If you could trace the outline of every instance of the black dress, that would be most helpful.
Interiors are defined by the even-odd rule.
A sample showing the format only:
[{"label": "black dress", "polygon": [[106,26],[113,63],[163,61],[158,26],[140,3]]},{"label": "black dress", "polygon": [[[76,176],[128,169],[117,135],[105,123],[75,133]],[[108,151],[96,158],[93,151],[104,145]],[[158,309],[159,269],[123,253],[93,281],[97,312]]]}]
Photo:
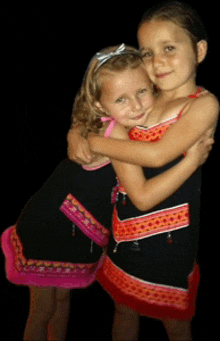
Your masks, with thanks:
[{"label": "black dress", "polygon": [[[113,233],[110,238],[107,257],[102,268],[98,273],[98,280],[116,302],[130,308],[143,315],[161,319],[167,319],[190,320],[194,314],[196,297],[199,280],[199,270],[196,259],[199,235],[200,215],[201,169],[199,169],[169,198],[146,213],[140,211],[133,205],[120,185],[118,187],[119,192],[113,215]],[[171,126],[181,117],[181,112],[178,116],[148,128],[138,127],[132,128],[129,134],[131,140],[147,141],[153,143],[161,139]],[[151,169],[147,168],[144,170],[146,178],[151,178],[167,170],[180,161],[182,157],[159,169]]]},{"label": "black dress", "polygon": [[[92,169],[84,168],[65,158],[58,166],[39,191],[31,197],[22,211],[15,226],[8,229],[3,233],[2,242],[6,260],[6,271],[8,279],[15,284],[42,286],[50,286],[70,288],[87,286],[94,281],[97,270],[102,265],[103,251],[108,241],[109,232],[111,227],[112,208],[111,199],[111,192],[116,180],[112,166],[109,162]],[[77,215],[79,220],[74,221]]]}]

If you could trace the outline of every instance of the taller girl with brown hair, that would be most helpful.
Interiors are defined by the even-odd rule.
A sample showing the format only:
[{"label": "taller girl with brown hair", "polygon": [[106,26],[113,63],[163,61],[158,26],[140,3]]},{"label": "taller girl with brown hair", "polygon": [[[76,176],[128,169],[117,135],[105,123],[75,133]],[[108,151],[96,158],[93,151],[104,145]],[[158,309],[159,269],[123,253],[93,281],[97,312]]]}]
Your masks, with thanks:
[{"label": "taller girl with brown hair", "polygon": [[[204,60],[207,50],[207,37],[202,21],[190,7],[178,2],[163,4],[146,13],[139,26],[138,33],[140,48],[149,77],[159,91],[158,98],[143,125],[130,130],[129,136],[132,141],[107,140],[97,135],[89,138],[92,151],[111,157],[115,169],[120,179],[119,198],[114,211],[113,226],[113,236],[110,240],[108,255],[104,263],[103,269],[99,274],[99,279],[116,303],[116,311],[113,332],[113,340],[136,340],[138,332],[138,314],[162,320],[170,340],[191,340],[190,324],[195,311],[196,294],[199,281],[199,270],[195,260],[198,246],[200,219],[201,170],[197,170],[177,192],[151,210],[145,205],[141,191],[142,185],[135,174],[130,182],[127,171],[127,164],[116,160],[139,164],[146,167],[144,171],[147,178],[160,174],[181,160],[187,149],[205,133],[214,131],[218,119],[219,107],[217,99],[211,94],[196,85],[196,68]],[[113,137],[120,139],[128,137],[122,127]],[[157,165],[159,169],[151,169]],[[133,203],[140,209],[138,211]]]}]

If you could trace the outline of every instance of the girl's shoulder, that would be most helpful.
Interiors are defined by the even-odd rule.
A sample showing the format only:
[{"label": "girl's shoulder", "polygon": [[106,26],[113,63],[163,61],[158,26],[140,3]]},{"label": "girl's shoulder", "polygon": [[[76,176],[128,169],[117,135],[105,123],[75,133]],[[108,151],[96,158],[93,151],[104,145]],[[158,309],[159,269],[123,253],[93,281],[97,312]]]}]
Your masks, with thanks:
[{"label": "girl's shoulder", "polygon": [[192,126],[196,127],[197,131],[202,130],[207,132],[210,128],[214,132],[216,128],[218,122],[219,114],[219,103],[217,97],[208,91],[205,91],[194,98],[190,98],[190,100],[184,108],[182,112],[180,117],[184,119],[179,121],[184,121],[185,125],[190,128]]},{"label": "girl's shoulder", "polygon": [[201,99],[205,100],[209,99],[217,103],[218,103],[218,100],[216,96],[206,89],[205,88],[201,88],[201,91],[199,91],[194,95],[190,95],[189,98],[201,100]]},{"label": "girl's shoulder", "polygon": [[128,132],[126,128],[120,124],[116,122],[113,127],[109,136],[109,137],[119,139],[129,139],[128,134]]},{"label": "girl's shoulder", "polygon": [[217,97],[213,94],[207,90],[206,91],[205,89],[204,94],[203,96],[201,92],[201,96],[198,97],[199,100],[204,103],[205,102],[206,102],[210,104],[215,107],[219,112],[219,101]]},{"label": "girl's shoulder", "polygon": [[102,117],[101,120],[103,123],[103,128],[101,132],[100,131],[101,135],[102,135],[107,138],[111,137],[114,138],[120,138],[120,135],[122,135],[121,139],[122,137],[123,139],[123,135],[127,135],[125,133],[126,129],[121,125],[114,119],[110,117]]},{"label": "girl's shoulder", "polygon": [[107,138],[111,137],[112,138],[123,139],[127,139],[128,137],[128,133],[126,128],[120,124],[114,119],[110,117],[102,117],[101,120],[103,123],[102,133],[101,131],[100,134]]},{"label": "girl's shoulder", "polygon": [[203,89],[202,91],[197,94],[198,95],[191,97],[190,95],[189,102],[188,100],[185,107],[183,110],[183,114],[188,112],[189,111],[194,110],[198,111],[201,110],[204,114],[207,113],[211,113],[212,116],[217,118],[219,114],[219,102],[216,96],[207,90]]},{"label": "girl's shoulder", "polygon": [[215,95],[208,91],[204,89],[194,95],[187,97],[180,98],[170,103],[164,111],[158,122],[173,118],[179,119],[185,115],[190,121],[194,116],[198,121],[208,119],[209,121],[214,123],[218,120],[219,112],[219,104],[218,100]]}]

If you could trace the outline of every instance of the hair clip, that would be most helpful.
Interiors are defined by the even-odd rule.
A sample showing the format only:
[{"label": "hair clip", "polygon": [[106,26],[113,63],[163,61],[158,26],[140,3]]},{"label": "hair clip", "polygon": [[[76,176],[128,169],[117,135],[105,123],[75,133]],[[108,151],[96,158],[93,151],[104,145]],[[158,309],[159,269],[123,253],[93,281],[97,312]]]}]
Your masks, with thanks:
[{"label": "hair clip", "polygon": [[123,54],[125,51],[125,45],[124,43],[119,46],[119,47],[115,52],[111,52],[106,54],[101,52],[96,53],[96,55],[95,55],[99,62],[100,62],[100,66],[106,62],[108,60],[115,56]]}]

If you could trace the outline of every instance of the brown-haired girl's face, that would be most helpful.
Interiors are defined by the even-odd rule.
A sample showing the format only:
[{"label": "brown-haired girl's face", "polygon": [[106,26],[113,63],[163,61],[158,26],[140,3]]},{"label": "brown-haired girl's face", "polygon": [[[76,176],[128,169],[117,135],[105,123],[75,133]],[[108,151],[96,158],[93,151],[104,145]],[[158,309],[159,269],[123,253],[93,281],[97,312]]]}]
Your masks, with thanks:
[{"label": "brown-haired girl's face", "polygon": [[192,85],[195,83],[195,73],[197,62],[198,62],[190,37],[184,29],[170,21],[154,20],[143,23],[140,28],[138,34],[139,45],[143,56],[146,69],[152,82],[162,90],[167,91]]},{"label": "brown-haired girl's face", "polygon": [[146,72],[143,67],[138,67],[134,69],[129,68],[120,72],[110,73],[104,76],[103,77],[101,88],[101,97],[99,103],[96,104],[104,113],[110,116],[123,126],[131,128],[137,125],[143,125],[145,122],[150,109],[154,101],[152,85]]}]

